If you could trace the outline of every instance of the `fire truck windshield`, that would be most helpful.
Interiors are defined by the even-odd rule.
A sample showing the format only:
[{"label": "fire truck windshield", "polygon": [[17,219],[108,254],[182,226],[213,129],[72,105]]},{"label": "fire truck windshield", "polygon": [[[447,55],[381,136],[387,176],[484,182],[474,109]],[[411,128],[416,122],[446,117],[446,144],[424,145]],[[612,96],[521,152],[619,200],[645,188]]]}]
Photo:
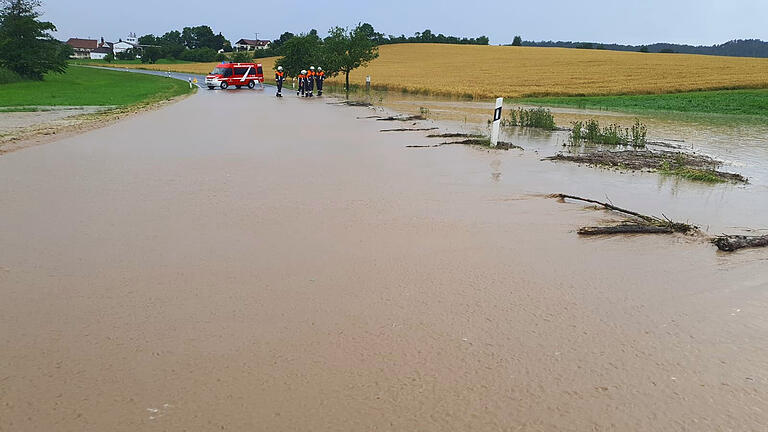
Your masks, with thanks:
[{"label": "fire truck windshield", "polygon": [[229,72],[230,68],[221,68],[217,67],[210,73],[213,75],[224,75],[228,70]]}]

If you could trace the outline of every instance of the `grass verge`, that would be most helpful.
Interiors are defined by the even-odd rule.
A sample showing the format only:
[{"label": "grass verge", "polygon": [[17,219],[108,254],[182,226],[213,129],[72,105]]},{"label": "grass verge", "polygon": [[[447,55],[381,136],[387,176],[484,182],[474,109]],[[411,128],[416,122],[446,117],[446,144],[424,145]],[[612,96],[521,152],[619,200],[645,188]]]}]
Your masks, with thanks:
[{"label": "grass verge", "polygon": [[519,103],[544,106],[555,106],[630,111],[634,112],[651,111],[680,112],[686,113],[735,115],[768,117],[768,89],[758,89],[756,90],[731,90],[642,95],[570,97],[550,97],[517,99]]},{"label": "grass verge", "polygon": [[44,81],[24,81],[0,85],[0,105],[6,112],[12,110],[31,110],[24,107],[39,106],[124,106],[173,98],[190,92],[188,84],[179,80],[156,76],[72,66],[63,74],[49,74]]}]

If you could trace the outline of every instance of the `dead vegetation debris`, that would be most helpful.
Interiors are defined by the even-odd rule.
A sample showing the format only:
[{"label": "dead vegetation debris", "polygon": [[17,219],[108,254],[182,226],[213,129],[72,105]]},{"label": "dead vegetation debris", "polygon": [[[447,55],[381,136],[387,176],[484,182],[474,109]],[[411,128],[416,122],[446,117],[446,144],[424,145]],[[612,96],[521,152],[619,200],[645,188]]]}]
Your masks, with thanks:
[{"label": "dead vegetation debris", "polygon": [[457,133],[444,133],[440,134],[433,134],[427,135],[427,138],[482,138],[485,136],[480,134]]},{"label": "dead vegetation debris", "polygon": [[708,156],[692,153],[645,149],[647,150],[627,150],[615,151],[601,150],[590,152],[574,154],[565,154],[561,153],[543,159],[553,161],[566,161],[596,166],[614,168],[626,170],[644,170],[676,175],[694,180],[709,182],[723,182],[748,183],[748,179],[737,173],[731,173],[717,170],[723,163]]},{"label": "dead vegetation debris", "polygon": [[459,141],[452,141],[431,145],[407,145],[406,148],[434,148],[449,145],[464,145],[480,147],[491,149],[506,150],[515,149],[524,150],[523,148],[512,143],[506,142],[498,142],[497,146],[493,147],[490,144],[490,140],[486,138],[471,138]]},{"label": "dead vegetation debris", "polygon": [[381,132],[402,132],[421,131],[430,131],[439,129],[436,127],[430,127],[432,128],[405,128],[383,129],[379,131]]},{"label": "dead vegetation debris", "polygon": [[732,252],[740,249],[747,248],[765,247],[768,246],[768,235],[758,236],[730,235],[722,235],[712,239],[712,243],[720,250],[726,252]]},{"label": "dead vegetation debris", "polygon": [[607,227],[583,227],[577,232],[582,235],[644,233],[652,234],[667,233],[672,233],[676,232],[686,234],[698,231],[698,227],[694,225],[686,223],[672,221],[665,216],[661,218],[654,216],[645,215],[638,212],[622,208],[609,203],[572,195],[564,194],[553,194],[548,197],[559,199],[564,202],[567,199],[575,200],[594,204],[605,209],[621,213],[628,217],[628,220],[620,224]]},{"label": "dead vegetation debris", "polygon": [[[559,199],[562,203],[569,199],[594,204],[593,209],[606,209],[620,213],[627,217],[625,221],[613,225],[603,226],[591,226],[578,228],[577,234],[585,236],[627,234],[671,234],[675,233],[690,234],[700,234],[699,228],[691,224],[672,221],[665,216],[662,218],[646,215],[616,206],[611,203],[602,202],[595,200],[567,194],[552,194],[547,197]],[[722,252],[732,252],[746,248],[768,247],[768,235],[749,236],[741,235],[723,235],[708,239]]]},{"label": "dead vegetation debris", "polygon": [[394,116],[380,117],[375,120],[380,121],[404,121],[402,122],[411,121],[426,120],[426,117],[422,115],[408,115],[406,116]]}]

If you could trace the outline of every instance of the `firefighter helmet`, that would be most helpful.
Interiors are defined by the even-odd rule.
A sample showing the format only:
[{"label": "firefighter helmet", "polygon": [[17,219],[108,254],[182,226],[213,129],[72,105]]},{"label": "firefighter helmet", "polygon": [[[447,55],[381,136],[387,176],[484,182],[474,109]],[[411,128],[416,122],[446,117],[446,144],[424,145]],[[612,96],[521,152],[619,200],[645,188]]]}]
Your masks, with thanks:
[{"label": "firefighter helmet", "polygon": [[301,74],[305,74],[308,72],[306,70],[302,70],[301,73]]},{"label": "firefighter helmet", "polygon": [[316,69],[314,68],[316,67],[312,66],[311,65],[310,70],[314,71]]},{"label": "firefighter helmet", "polygon": [[283,69],[283,67],[282,66],[278,66],[277,70],[280,71],[284,70]]}]

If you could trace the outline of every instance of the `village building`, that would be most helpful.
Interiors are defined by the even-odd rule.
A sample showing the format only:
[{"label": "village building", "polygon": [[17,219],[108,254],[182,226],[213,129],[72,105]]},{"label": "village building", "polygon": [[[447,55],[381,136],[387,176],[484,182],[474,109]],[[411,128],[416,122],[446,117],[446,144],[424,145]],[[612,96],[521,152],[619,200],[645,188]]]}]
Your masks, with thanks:
[{"label": "village building", "polygon": [[90,57],[90,53],[94,50],[98,48],[98,41],[94,39],[89,39],[71,38],[65,43],[73,48],[73,53],[70,58],[79,59],[85,59]]},{"label": "village building", "polygon": [[234,47],[236,51],[250,51],[261,50],[269,48],[271,42],[268,40],[260,40],[244,39],[240,39],[235,43]]},{"label": "village building", "polygon": [[101,46],[95,49],[90,52],[90,58],[96,60],[102,60],[108,55],[113,53],[112,47],[104,45],[106,46]]},{"label": "village building", "polygon": [[135,33],[130,33],[128,37],[125,40],[119,39],[119,41],[112,44],[113,53],[116,55],[120,53],[124,52],[130,49],[137,50],[139,47],[139,43]]}]

